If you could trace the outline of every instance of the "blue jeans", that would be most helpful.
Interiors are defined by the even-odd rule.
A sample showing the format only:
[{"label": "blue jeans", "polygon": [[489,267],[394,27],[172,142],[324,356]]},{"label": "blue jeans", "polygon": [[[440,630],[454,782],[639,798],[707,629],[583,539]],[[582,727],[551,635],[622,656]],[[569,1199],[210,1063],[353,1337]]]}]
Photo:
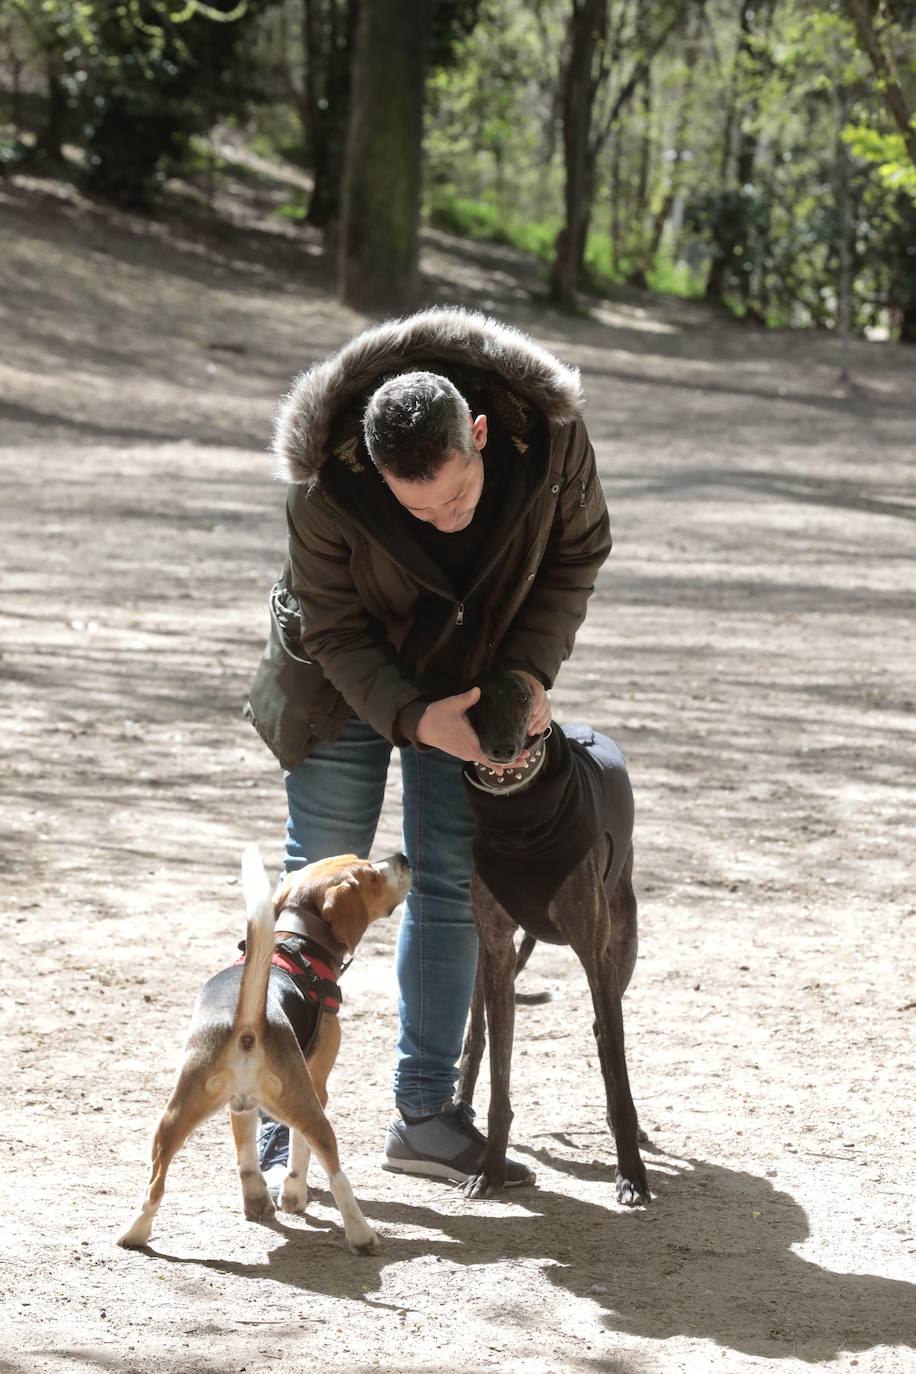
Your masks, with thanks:
[{"label": "blue jeans", "polygon": [[[414,876],[397,938],[396,959],[400,1025],[394,1081],[396,1105],[410,1115],[430,1114],[452,1099],[466,1020],[476,971],[477,941],[468,895],[472,856],[472,820],[461,777],[462,761],[436,750],[419,751],[409,747],[400,750],[403,787],[403,845]],[[368,726],[354,717],[337,740],[323,743],[285,779],[289,809],[285,866],[290,872],[318,859],[347,851],[368,857],[380,815],[392,745]]]}]

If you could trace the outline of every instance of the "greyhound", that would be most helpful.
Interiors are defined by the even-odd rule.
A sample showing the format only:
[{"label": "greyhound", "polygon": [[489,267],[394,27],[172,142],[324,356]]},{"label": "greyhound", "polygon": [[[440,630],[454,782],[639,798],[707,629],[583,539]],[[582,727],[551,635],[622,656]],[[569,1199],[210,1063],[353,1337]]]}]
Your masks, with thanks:
[{"label": "greyhound", "polygon": [[[607,1119],[617,1150],[616,1197],[621,1204],[634,1207],[651,1199],[640,1150],[638,1124],[625,1062],[621,998],[633,972],[637,949],[637,905],[632,883],[633,796],[622,752],[612,740],[583,726],[552,727],[536,740],[526,735],[531,692],[519,675],[504,673],[483,678],[479,702],[467,713],[487,757],[499,767],[467,764],[464,778],[475,822],[474,861],[470,895],[481,945],[472,1008],[456,1094],[457,1100],[471,1103],[484,1045],[484,1005],[490,1040],[491,1091],[487,1147],[481,1174],[465,1183],[465,1193],[472,1198],[491,1196],[503,1187],[511,1112],[509,1088],[514,1025],[514,974],[527,958],[534,939],[572,946],[586,973],[595,1014],[594,1028],[607,1098]],[[518,955],[514,951],[514,935],[520,925],[526,934]]]}]

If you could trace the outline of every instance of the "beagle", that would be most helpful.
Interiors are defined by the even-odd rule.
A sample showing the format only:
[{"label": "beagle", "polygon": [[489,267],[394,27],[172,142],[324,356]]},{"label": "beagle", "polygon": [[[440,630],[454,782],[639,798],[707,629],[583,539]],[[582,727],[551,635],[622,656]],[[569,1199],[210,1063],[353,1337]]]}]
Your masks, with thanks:
[{"label": "beagle", "polygon": [[325,1115],[327,1078],[337,1056],[341,1035],[336,1011],[342,960],[353,953],[370,922],[391,913],[407,894],[412,876],[405,856],[398,853],[375,864],[348,854],[319,861],[289,875],[273,897],[258,849],[247,846],[241,863],[248,924],[244,959],[210,978],[198,995],[177,1081],[154,1135],[149,1188],[138,1212],[116,1241],[126,1248],[146,1245],[162,1198],[168,1166],[194,1128],[223,1106],[229,1106],[246,1218],[269,1221],[276,1212],[259,1165],[256,1140],[258,1106],[291,1127],[290,1165],[278,1198],[282,1211],[303,1212],[307,1201],[306,1173],[312,1149],[324,1168],[353,1253],[374,1254],[380,1242],[360,1210],[340,1163],[335,1135]]}]

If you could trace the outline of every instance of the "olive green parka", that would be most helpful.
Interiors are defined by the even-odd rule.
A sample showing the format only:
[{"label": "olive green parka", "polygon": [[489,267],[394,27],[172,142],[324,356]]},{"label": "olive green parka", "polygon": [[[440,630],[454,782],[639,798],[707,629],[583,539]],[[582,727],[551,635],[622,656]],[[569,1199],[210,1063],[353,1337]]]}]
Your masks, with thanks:
[{"label": "olive green parka", "polygon": [[[453,691],[464,691],[484,669],[525,668],[549,687],[572,647],[599,569],[611,548],[607,509],[584,422],[579,374],[523,334],[480,314],[458,309],[435,309],[369,329],[299,377],[279,409],[274,441],[280,476],[287,481],[288,558],[282,575],[270,594],[271,630],[245,712],[285,769],[295,769],[319,739],[333,739],[353,713],[395,744],[416,743],[415,727],[431,696],[424,684],[424,669],[454,634],[464,634],[465,607],[474,604],[473,633],[460,644],[462,671]],[[475,415],[488,416],[487,448],[497,444],[510,460],[511,487],[505,510],[467,586],[456,589],[410,537],[365,449],[360,422],[367,399],[388,376],[423,369],[451,378]]]}]

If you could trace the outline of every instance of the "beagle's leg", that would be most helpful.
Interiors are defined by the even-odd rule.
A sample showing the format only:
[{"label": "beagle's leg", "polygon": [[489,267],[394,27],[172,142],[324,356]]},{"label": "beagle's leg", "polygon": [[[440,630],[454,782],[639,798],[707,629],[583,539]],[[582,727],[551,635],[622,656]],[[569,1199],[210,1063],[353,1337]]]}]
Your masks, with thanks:
[{"label": "beagle's leg", "polygon": [[308,1198],[307,1174],[311,1157],[311,1149],[306,1139],[296,1130],[291,1130],[289,1161],[288,1171],[283,1180],[279,1197],[279,1205],[282,1211],[290,1213],[303,1213],[306,1209]]},{"label": "beagle's leg", "polygon": [[[308,1201],[307,1177],[311,1154],[309,1143],[299,1131],[293,1131],[291,1138],[289,1167],[281,1188],[279,1204],[282,1211],[295,1213],[304,1212]],[[337,1017],[325,1015],[321,1020],[318,1042],[309,1058],[307,1068],[315,1093],[322,1108],[326,1108],[328,1099],[327,1080],[337,1056],[341,1038],[340,1024]]]},{"label": "beagle's leg", "polygon": [[612,917],[601,876],[601,869],[596,852],[592,851],[563,883],[551,905],[551,916],[568,940],[584,969],[589,983],[595,1015],[595,1031],[606,1092],[608,1123],[615,1141],[618,1165],[616,1191],[618,1201],[629,1207],[651,1200],[644,1163],[639,1152],[637,1116],[629,1083],[625,1057],[623,1022],[618,972],[612,956]]},{"label": "beagle's leg", "polygon": [[262,1103],[267,1110],[303,1136],[308,1146],[317,1156],[328,1177],[330,1189],[342,1218],[346,1238],[351,1252],[359,1254],[372,1254],[379,1250],[379,1239],[361,1212],[348,1181],[340,1166],[336,1137],[316,1095],[308,1069],[300,1056],[299,1065],[289,1060],[283,1066],[283,1090]]},{"label": "beagle's leg", "polygon": [[236,1150],[239,1178],[241,1183],[245,1216],[248,1220],[266,1222],[275,1216],[275,1208],[269,1194],[259,1161],[257,1145],[257,1111],[254,1109],[240,1112],[229,1111]]},{"label": "beagle's leg", "polygon": [[178,1080],[153,1136],[151,1172],[147,1192],[138,1212],[117,1238],[116,1243],[126,1248],[142,1247],[147,1243],[164,1191],[166,1175],[171,1162],[193,1130],[224,1103],[225,1096],[214,1097],[206,1092],[206,1071],[197,1066],[190,1070],[186,1064],[180,1072]]},{"label": "beagle's leg", "polygon": [[485,1001],[489,1040],[491,1081],[487,1141],[481,1175],[469,1179],[464,1186],[465,1195],[472,1198],[492,1196],[504,1186],[506,1178],[506,1155],[510,1127],[513,1116],[510,1101],[510,1077],[514,1030],[515,1001],[514,976],[516,957],[514,945],[515,924],[475,872],[471,880],[471,900],[480,939],[479,954],[479,970]]}]

